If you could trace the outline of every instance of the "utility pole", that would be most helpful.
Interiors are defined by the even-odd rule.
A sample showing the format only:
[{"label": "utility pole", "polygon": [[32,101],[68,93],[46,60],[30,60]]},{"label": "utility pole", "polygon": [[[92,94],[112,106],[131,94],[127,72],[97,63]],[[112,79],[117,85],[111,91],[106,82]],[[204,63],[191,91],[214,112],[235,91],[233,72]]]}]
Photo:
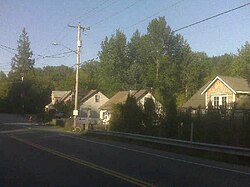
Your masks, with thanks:
[{"label": "utility pole", "polygon": [[68,27],[77,28],[77,48],[76,52],[77,56],[76,71],[75,92],[75,101],[73,114],[74,116],[74,130],[77,126],[77,117],[79,112],[78,111],[78,95],[79,79],[79,73],[80,57],[80,50],[82,45],[81,36],[81,31],[86,31],[84,30],[89,29],[87,28],[81,27],[80,23],[79,22],[78,26],[72,26],[68,25],[70,26]]}]

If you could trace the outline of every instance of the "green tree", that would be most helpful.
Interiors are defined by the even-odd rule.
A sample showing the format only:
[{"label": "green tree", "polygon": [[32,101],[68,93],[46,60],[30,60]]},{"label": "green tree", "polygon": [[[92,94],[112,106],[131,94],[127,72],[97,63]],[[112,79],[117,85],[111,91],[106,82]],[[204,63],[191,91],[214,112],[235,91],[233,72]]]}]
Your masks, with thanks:
[{"label": "green tree", "polygon": [[146,133],[149,134],[154,135],[156,127],[156,123],[158,119],[157,120],[157,115],[154,101],[152,100],[154,99],[148,98],[147,98],[144,104],[143,113],[143,125],[144,123]]},{"label": "green tree", "polygon": [[42,69],[36,69],[36,73],[35,71],[36,76],[46,84],[50,86],[48,87],[52,90],[73,90],[75,85],[75,75],[74,70],[72,67],[68,67],[63,65],[59,66],[47,66]]},{"label": "green tree", "polygon": [[6,112],[7,102],[6,104],[7,95],[8,97],[9,83],[7,77],[4,72],[0,71],[0,112]]},{"label": "green tree", "polygon": [[126,87],[127,81],[127,74],[126,72],[129,66],[128,58],[127,53],[127,45],[126,38],[125,34],[118,30],[117,30],[115,35],[112,35],[110,39],[106,38],[101,47],[102,49],[99,53],[100,63],[98,67],[98,76],[99,88],[104,91],[112,94],[125,87]]},{"label": "green tree", "polygon": [[86,62],[81,66],[79,74],[79,87],[84,90],[98,89],[98,67],[99,63],[97,61],[93,60],[90,60]]},{"label": "green tree", "polygon": [[192,53],[190,57],[189,62],[185,63],[185,65],[182,71],[182,83],[184,88],[185,94],[186,97],[189,98],[201,88],[205,83],[205,77],[206,77],[211,73],[210,68],[206,65],[209,63],[209,59],[206,53],[198,52],[194,53]]},{"label": "green tree", "polygon": [[235,55],[231,54],[224,54],[224,55],[212,57],[211,60],[211,68],[210,77],[211,79],[217,76],[218,75],[224,75],[229,76],[233,75],[232,70],[232,64],[235,59]]},{"label": "green tree", "polygon": [[24,27],[23,29],[18,41],[17,40],[18,45],[17,50],[17,54],[12,58],[11,63],[11,71],[16,73],[16,74],[20,76],[24,76],[27,72],[33,69],[35,62],[36,61],[32,58],[33,54],[33,53],[30,48],[30,43],[28,35]]},{"label": "green tree", "polygon": [[242,48],[238,50],[238,53],[237,58],[234,59],[232,66],[232,75],[237,76],[239,76],[247,79],[250,80],[250,45],[247,41],[244,46],[240,47]]},{"label": "green tree", "polygon": [[111,121],[111,130],[115,130],[119,131],[136,133],[140,133],[142,128],[142,110],[140,106],[138,106],[135,98],[129,95],[125,103],[126,104],[119,104],[114,107],[112,112]]}]

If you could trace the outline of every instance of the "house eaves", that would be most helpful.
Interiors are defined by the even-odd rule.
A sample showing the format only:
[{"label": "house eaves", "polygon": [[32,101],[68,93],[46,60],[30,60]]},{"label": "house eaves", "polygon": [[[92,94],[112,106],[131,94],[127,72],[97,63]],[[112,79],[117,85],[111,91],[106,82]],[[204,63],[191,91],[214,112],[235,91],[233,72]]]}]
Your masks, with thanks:
[{"label": "house eaves", "polygon": [[214,84],[216,80],[219,80],[227,87],[235,94],[238,92],[235,90],[224,81],[221,77],[217,76],[205,89],[201,92],[201,96],[202,95]]},{"label": "house eaves", "polygon": [[94,95],[98,93],[98,91],[96,90],[91,90],[91,91],[87,93],[88,94],[84,96],[80,101],[82,103],[83,103],[93,96]]}]

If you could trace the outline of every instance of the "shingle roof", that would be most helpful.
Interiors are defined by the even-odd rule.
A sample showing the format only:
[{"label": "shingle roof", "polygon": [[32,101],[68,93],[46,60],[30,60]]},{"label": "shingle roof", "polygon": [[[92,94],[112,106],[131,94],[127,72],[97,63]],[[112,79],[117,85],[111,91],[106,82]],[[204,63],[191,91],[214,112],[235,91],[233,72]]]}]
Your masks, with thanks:
[{"label": "shingle roof", "polygon": [[71,93],[70,89],[69,91],[52,91],[52,93],[54,96],[55,97],[61,98],[70,93]]},{"label": "shingle roof", "polygon": [[247,80],[243,78],[239,78],[224,76],[219,76],[222,80],[228,84],[231,88],[237,92],[250,92],[250,88],[249,84]]},{"label": "shingle roof", "polygon": [[205,108],[205,99],[204,95],[201,95],[201,92],[208,86],[211,81],[208,82],[199,90],[181,107],[186,108],[197,108],[202,107],[200,108]]},{"label": "shingle roof", "polygon": [[130,91],[120,91],[117,93],[105,103],[100,107],[100,109],[105,110],[111,110],[113,106],[114,105],[120,103],[125,103],[125,101],[126,101],[129,94],[130,94],[135,97],[138,102],[142,97],[148,93],[146,90],[142,90],[136,91],[137,90],[132,90]]}]

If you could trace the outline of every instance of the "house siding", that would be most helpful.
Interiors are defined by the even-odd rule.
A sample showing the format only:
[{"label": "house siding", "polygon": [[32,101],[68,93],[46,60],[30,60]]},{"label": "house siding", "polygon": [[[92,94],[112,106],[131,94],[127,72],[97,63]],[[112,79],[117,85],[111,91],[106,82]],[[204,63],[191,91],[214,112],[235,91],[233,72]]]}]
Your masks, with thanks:
[{"label": "house siding", "polygon": [[208,105],[209,101],[211,101],[212,96],[222,95],[226,95],[228,98],[228,103],[233,103],[234,101],[234,97],[236,98],[234,93],[222,82],[220,80],[216,80],[212,86],[208,89],[205,95],[206,99],[205,98],[206,104],[206,108]]},{"label": "house siding", "polygon": [[[100,112],[99,107],[109,100],[105,95],[100,92],[99,92],[95,94],[87,100],[80,106],[80,110],[84,111],[90,109],[92,111],[94,111],[99,114]],[[96,102],[96,95],[100,96],[99,97],[99,102]]]}]

